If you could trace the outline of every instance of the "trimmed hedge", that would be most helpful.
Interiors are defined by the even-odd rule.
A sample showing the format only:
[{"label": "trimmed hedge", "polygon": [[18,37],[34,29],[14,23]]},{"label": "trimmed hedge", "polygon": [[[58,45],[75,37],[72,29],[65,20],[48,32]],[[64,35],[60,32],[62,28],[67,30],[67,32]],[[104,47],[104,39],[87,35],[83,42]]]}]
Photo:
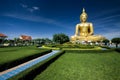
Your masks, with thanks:
[{"label": "trimmed hedge", "polygon": [[120,48],[116,48],[115,50],[120,53]]},{"label": "trimmed hedge", "polygon": [[106,46],[100,46],[100,47],[108,49],[112,49],[110,47]]},{"label": "trimmed hedge", "polygon": [[7,80],[33,80],[36,76],[37,75],[41,73],[43,71],[52,63],[57,59],[63,54],[65,53],[65,51],[62,51],[58,52],[58,53],[43,61],[35,65],[30,68],[29,68],[22,72],[18,74],[17,75],[10,78]]},{"label": "trimmed hedge", "polygon": [[63,48],[74,48],[87,49],[91,49],[96,47],[91,45],[86,45],[74,44],[59,44],[57,45],[44,45],[44,47],[49,47],[54,48],[54,47],[62,49]]},{"label": "trimmed hedge", "polygon": [[2,71],[13,67],[23,63],[30,60],[38,57],[48,53],[52,51],[53,50],[43,50],[43,51],[38,53],[37,55],[37,53],[35,54],[24,57],[20,58],[10,61],[3,63],[0,64],[0,71]]},{"label": "trimmed hedge", "polygon": [[115,50],[110,49],[108,50],[65,50],[66,53],[81,53],[79,54],[84,53],[103,53],[110,52],[114,52]]}]

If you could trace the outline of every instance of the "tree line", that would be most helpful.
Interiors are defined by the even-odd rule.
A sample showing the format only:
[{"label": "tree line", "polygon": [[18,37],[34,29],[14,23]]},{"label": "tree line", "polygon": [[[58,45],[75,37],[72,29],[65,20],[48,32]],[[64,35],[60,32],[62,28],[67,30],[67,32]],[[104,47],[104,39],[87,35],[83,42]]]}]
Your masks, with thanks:
[{"label": "tree line", "polygon": [[30,40],[23,40],[19,38],[9,39],[0,38],[0,46],[6,46],[4,45],[9,46],[24,46],[35,45],[40,46],[46,44],[62,44],[66,42],[69,42],[70,41],[68,36],[66,34],[60,33],[59,34],[55,34],[53,35],[53,39],[45,38],[38,38]]},{"label": "tree line", "polygon": [[[52,39],[46,38],[40,38],[29,40],[22,40],[19,38],[10,39],[6,39],[0,38],[0,46],[2,46],[2,44],[9,44],[9,46],[24,46],[35,45],[40,46],[46,44],[62,44],[70,41],[70,39],[66,34],[62,33],[57,33],[59,34],[54,34]],[[117,48],[120,43],[120,38],[118,37],[116,38],[111,39],[111,44],[112,43],[114,43],[116,46]],[[103,45],[108,45],[106,44],[110,43],[110,40],[106,39],[105,38],[102,42],[105,44]]]}]

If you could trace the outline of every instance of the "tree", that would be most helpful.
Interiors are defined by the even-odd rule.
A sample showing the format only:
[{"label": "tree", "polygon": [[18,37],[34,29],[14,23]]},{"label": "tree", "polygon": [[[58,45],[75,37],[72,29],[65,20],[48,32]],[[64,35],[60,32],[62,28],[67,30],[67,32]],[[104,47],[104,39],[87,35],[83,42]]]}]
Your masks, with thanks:
[{"label": "tree", "polygon": [[3,39],[0,39],[0,44],[4,43],[3,42]]},{"label": "tree", "polygon": [[0,35],[0,47],[2,45],[6,37],[7,39],[7,36],[4,36],[3,33],[1,37]]},{"label": "tree", "polygon": [[51,44],[52,42],[53,41],[48,38],[43,39],[45,40],[45,44]]},{"label": "tree", "polygon": [[8,41],[10,44],[10,46],[14,46],[14,40],[10,39]]},{"label": "tree", "polygon": [[53,41],[56,43],[62,44],[66,42],[69,42],[69,37],[66,35],[62,33],[58,33],[60,34],[54,34],[53,37]]},{"label": "tree", "polygon": [[19,46],[17,45],[22,44],[20,39],[18,38],[14,38],[14,46]]},{"label": "tree", "polygon": [[111,42],[116,44],[116,48],[117,48],[119,43],[120,43],[120,38],[114,38],[110,41],[113,41]]},{"label": "tree", "polygon": [[106,46],[108,42],[109,44],[109,40],[107,39],[105,39],[101,42],[105,43]]},{"label": "tree", "polygon": [[39,38],[35,39],[34,40],[34,44],[40,45],[41,43],[41,39]]}]

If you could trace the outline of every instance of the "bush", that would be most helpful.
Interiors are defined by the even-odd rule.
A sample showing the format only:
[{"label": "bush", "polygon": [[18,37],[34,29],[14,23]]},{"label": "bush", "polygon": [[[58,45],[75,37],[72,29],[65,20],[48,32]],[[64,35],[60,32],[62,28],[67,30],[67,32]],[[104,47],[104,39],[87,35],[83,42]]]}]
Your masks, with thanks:
[{"label": "bush", "polygon": [[114,51],[112,52],[116,51],[114,50],[110,49],[112,50],[65,50],[66,53],[81,53],[79,54],[84,53],[82,54],[87,53],[103,53],[110,52]]},{"label": "bush", "polygon": [[108,49],[112,49],[110,47],[106,46],[100,46],[100,47]]},{"label": "bush", "polygon": [[73,44],[75,45],[71,44],[73,45],[64,45],[60,47],[65,48],[75,48],[86,49],[90,49],[94,48],[94,46],[88,45],[81,45]]},{"label": "bush", "polygon": [[44,45],[47,47],[53,47],[62,48],[60,49],[65,48],[75,48],[86,49],[90,49],[96,47],[91,45],[86,45],[74,44],[55,44],[57,45],[53,44],[55,45]]},{"label": "bush", "polygon": [[120,53],[120,48],[116,48],[115,50]]}]

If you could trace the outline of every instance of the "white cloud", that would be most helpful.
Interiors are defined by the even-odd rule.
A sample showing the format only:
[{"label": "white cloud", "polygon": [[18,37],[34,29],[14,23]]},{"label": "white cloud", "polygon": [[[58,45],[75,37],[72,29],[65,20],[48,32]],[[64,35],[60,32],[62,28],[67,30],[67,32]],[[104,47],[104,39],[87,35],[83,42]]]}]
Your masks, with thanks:
[{"label": "white cloud", "polygon": [[96,32],[95,36],[97,34],[102,35],[109,39],[111,39],[115,37],[120,37],[120,28],[114,24],[113,24],[109,26],[110,25],[106,25],[102,24],[104,25],[99,25],[99,27],[98,29],[98,25],[95,31]]},{"label": "white cloud", "polygon": [[24,4],[20,4],[23,8],[27,8],[28,6]]},{"label": "white cloud", "polygon": [[39,10],[39,7],[33,6],[35,7],[27,8],[27,10],[31,12]]},{"label": "white cloud", "polygon": [[116,17],[120,17],[120,15],[112,15],[114,16],[109,16],[101,19],[97,19],[100,21],[104,21],[112,19]]},{"label": "white cloud", "polygon": [[33,12],[39,10],[40,8],[36,6],[30,7],[28,5],[24,4],[20,4],[22,7],[28,11]]},{"label": "white cloud", "polygon": [[63,24],[55,20],[43,17],[30,15],[26,15],[14,14],[4,14],[4,16],[15,18],[19,19],[24,20],[35,22],[40,22],[54,25],[65,28],[67,28],[66,25]]},{"label": "white cloud", "polygon": [[35,10],[39,10],[39,7],[33,6],[35,7],[31,7]]},{"label": "white cloud", "polygon": [[116,12],[120,10],[119,8],[115,8],[117,9],[112,9],[104,11],[104,10],[101,12],[98,11],[96,14],[99,14],[91,18],[93,19],[97,20],[95,19],[99,20],[97,19],[100,18],[110,14],[114,14]]},{"label": "white cloud", "polygon": [[114,32],[108,32],[110,33],[106,32],[108,33],[103,33],[102,35],[111,40],[111,39],[116,37],[120,37],[120,32],[118,31]]}]

